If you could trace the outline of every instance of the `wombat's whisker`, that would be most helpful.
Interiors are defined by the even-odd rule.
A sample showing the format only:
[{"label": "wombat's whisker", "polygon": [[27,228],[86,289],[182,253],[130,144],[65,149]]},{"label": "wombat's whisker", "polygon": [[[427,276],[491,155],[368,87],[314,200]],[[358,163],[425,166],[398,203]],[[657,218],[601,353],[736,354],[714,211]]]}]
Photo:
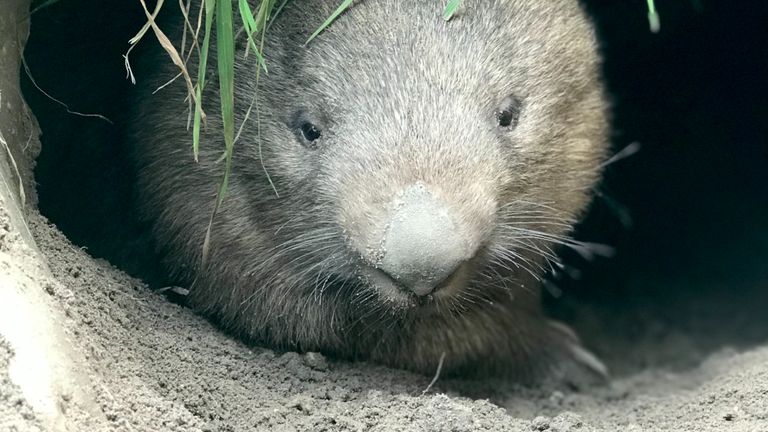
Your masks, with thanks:
[{"label": "wombat's whisker", "polygon": [[494,255],[504,259],[497,262],[508,270],[513,271],[504,262],[508,262],[517,267],[527,271],[536,278],[538,272],[534,271],[533,268],[543,271],[543,267],[539,264],[525,257],[513,250],[499,245],[497,245],[492,248]]},{"label": "wombat's whisker", "polygon": [[613,255],[614,251],[610,246],[596,243],[578,241],[568,237],[533,231],[528,233],[533,238],[537,238],[551,242],[572,249],[587,260],[591,260],[598,256],[609,257]]},{"label": "wombat's whisker", "polygon": [[[331,243],[318,247],[313,250],[306,252],[295,257],[284,265],[288,266],[313,259],[313,255],[326,250],[333,250],[338,247],[337,245]],[[321,261],[306,269],[298,275],[291,276],[292,282],[288,284],[284,291],[282,298],[283,299],[289,294],[298,283],[302,281],[304,276],[318,267],[323,265],[325,261]],[[261,290],[254,290],[254,292],[243,300],[240,305],[241,307],[246,306],[259,294]],[[261,282],[261,285],[267,287],[272,286],[277,280],[277,274],[271,278]],[[283,255],[278,252],[273,255],[273,262]],[[269,263],[268,267],[273,263]]]},{"label": "wombat's whisker", "polygon": [[544,209],[549,211],[555,214],[568,214],[561,210],[551,206],[552,203],[539,203],[520,199],[516,199],[502,207],[519,206],[521,204]]},{"label": "wombat's whisker", "polygon": [[[559,261],[559,257],[546,245],[539,246],[532,242],[527,239],[520,238],[513,241],[514,246],[541,256],[544,260],[549,266],[551,271],[551,263]],[[538,269],[544,271],[543,266],[539,265]]]},{"label": "wombat's whisker", "polygon": [[[493,272],[496,278],[509,293],[511,298],[514,289],[510,288],[506,283],[507,282],[513,281],[512,277],[508,276],[504,276],[493,266],[489,266],[488,269],[489,271]],[[525,285],[518,283],[518,287],[524,291],[533,294],[533,290]]]},{"label": "wombat's whisker", "polygon": [[[339,252],[340,248],[338,245],[330,244],[325,246],[317,248],[311,252],[301,255],[302,259],[310,259],[314,258],[312,255],[319,252],[330,250],[324,259],[312,265],[307,267],[301,272],[293,276],[294,282],[287,287],[284,292],[288,293],[295,289],[297,285],[305,283],[308,275],[316,271],[316,279],[323,274],[323,271],[330,260]],[[290,261],[287,265],[293,264]],[[300,267],[304,267],[303,263]],[[313,288],[313,295],[315,290]]]},{"label": "wombat's whisker", "polygon": [[625,159],[634,155],[640,151],[642,146],[639,142],[632,142],[617,152],[599,166],[602,169],[608,166]]}]

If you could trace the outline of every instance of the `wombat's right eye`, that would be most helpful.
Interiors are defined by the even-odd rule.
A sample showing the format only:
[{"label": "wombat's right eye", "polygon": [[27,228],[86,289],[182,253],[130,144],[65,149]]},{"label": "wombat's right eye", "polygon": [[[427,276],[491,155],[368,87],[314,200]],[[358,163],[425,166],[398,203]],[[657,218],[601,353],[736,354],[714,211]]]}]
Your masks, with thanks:
[{"label": "wombat's right eye", "polygon": [[510,130],[516,127],[519,119],[522,107],[521,101],[516,96],[508,96],[502,101],[495,114],[499,126]]},{"label": "wombat's right eye", "polygon": [[287,120],[286,125],[294,134],[298,142],[303,146],[309,149],[315,149],[323,133],[324,118],[321,114],[315,113],[306,108],[302,108],[298,110]]},{"label": "wombat's right eye", "polygon": [[315,141],[320,138],[322,134],[320,129],[312,123],[307,122],[303,122],[299,127],[302,135],[304,139],[310,142]]}]

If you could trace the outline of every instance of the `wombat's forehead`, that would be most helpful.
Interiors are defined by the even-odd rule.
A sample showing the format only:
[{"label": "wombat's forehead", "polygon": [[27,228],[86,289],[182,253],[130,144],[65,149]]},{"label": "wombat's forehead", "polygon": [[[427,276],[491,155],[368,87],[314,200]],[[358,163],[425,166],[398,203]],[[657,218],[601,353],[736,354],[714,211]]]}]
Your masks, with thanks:
[{"label": "wombat's forehead", "polygon": [[[464,2],[459,15],[450,22],[445,22],[442,13],[445,2],[441,0],[402,1],[398,0],[364,0],[357,3],[314,41],[307,46],[302,45],[308,33],[322,22],[324,9],[329,13],[336,7],[337,1],[317,0],[321,7],[310,14],[304,6],[288,11],[280,29],[293,34],[288,38],[294,46],[283,46],[293,67],[284,68],[287,72],[300,74],[313,81],[343,90],[385,85],[422,87],[427,83],[448,89],[461,87],[465,91],[476,94],[484,87],[524,82],[534,86],[555,75],[561,83],[581,74],[580,69],[588,68],[594,57],[591,31],[575,0],[480,0]],[[341,81],[346,86],[338,88]]]}]

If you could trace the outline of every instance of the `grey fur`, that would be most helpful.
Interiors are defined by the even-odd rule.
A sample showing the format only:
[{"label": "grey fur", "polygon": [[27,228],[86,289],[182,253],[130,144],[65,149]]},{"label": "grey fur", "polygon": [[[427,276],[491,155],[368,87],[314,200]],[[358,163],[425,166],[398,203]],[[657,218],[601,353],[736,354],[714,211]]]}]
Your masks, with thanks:
[{"label": "grey fur", "polygon": [[[606,153],[607,121],[595,35],[577,0],[467,0],[451,22],[441,20],[442,1],[362,0],[305,48],[303,43],[339,3],[335,0],[291,1],[271,28],[265,50],[270,71],[260,79],[257,109],[249,118],[237,144],[229,194],[214,222],[209,260],[201,265],[201,248],[223,166],[219,161],[223,150],[214,66],[206,90],[208,120],[199,163],[192,162],[183,83],[175,83],[154,96],[144,93],[138,96],[132,134],[139,177],[140,212],[153,226],[154,238],[173,277],[190,285],[190,300],[197,309],[249,341],[284,349],[321,352],[345,358],[365,359],[430,374],[445,352],[445,370],[454,373],[510,375],[525,382],[548,376],[576,378],[605,373],[600,363],[581,347],[573,333],[548,321],[541,311],[539,276],[555,257],[551,250],[559,244],[582,247],[565,237],[588,203]],[[480,252],[462,265],[446,287],[424,297],[409,295],[372,273],[387,252],[381,246],[398,194],[417,183],[424,184],[446,210],[470,250]],[[244,57],[242,48],[237,59],[236,110],[239,125],[256,93],[255,56]],[[512,94],[523,106],[515,128],[499,128],[496,110]],[[308,144],[297,130],[297,117],[322,125],[322,138]],[[163,65],[151,82],[165,83],[176,72]]]}]

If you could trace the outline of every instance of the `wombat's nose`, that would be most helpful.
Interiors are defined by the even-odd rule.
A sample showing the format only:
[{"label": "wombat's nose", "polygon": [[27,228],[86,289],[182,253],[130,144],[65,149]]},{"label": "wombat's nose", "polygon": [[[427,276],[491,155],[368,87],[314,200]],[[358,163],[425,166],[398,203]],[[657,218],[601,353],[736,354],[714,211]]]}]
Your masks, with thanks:
[{"label": "wombat's nose", "polygon": [[450,277],[461,264],[473,255],[468,243],[454,222],[447,208],[430,193],[423,184],[418,183],[407,188],[396,203],[383,244],[384,248],[384,255],[379,265],[379,269],[417,295],[422,296],[429,294],[443,281]]}]

